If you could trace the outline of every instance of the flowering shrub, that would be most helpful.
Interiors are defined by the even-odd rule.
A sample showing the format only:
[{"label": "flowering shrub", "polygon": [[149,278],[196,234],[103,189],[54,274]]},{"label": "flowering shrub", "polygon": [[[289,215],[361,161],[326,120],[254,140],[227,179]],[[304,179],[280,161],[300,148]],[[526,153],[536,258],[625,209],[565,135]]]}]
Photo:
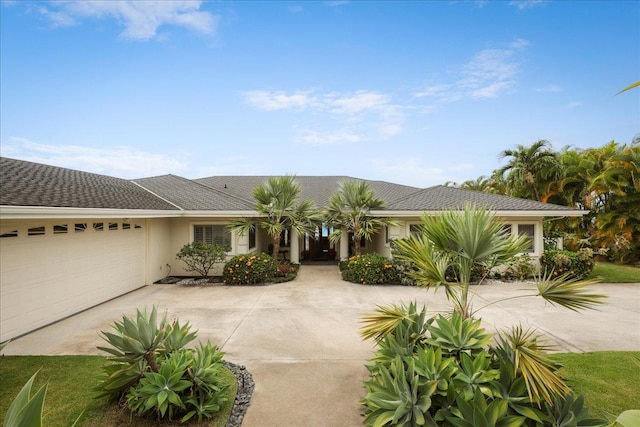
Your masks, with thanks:
[{"label": "flowering shrub", "polygon": [[277,269],[277,265],[275,261],[270,255],[264,254],[247,254],[245,255],[239,255],[234,257],[225,264],[223,271],[223,283],[231,285],[244,285],[262,283],[273,281]]},{"label": "flowering shrub", "polygon": [[400,283],[399,273],[394,266],[392,261],[376,253],[362,255],[351,257],[348,262],[345,269],[342,270],[342,276],[344,280],[356,283],[369,284],[394,283]]},{"label": "flowering shrub", "polygon": [[531,258],[529,254],[522,254],[507,263],[504,270],[496,274],[496,278],[500,278],[506,280],[520,280],[520,281],[528,279],[534,276],[535,270]]},{"label": "flowering shrub", "polygon": [[571,278],[583,279],[587,278],[593,269],[594,264],[593,257],[593,251],[589,249],[581,249],[577,252],[573,252],[565,250],[553,250],[545,251],[540,258],[540,262],[543,269],[546,274],[553,270],[552,277],[556,277],[566,273]]}]

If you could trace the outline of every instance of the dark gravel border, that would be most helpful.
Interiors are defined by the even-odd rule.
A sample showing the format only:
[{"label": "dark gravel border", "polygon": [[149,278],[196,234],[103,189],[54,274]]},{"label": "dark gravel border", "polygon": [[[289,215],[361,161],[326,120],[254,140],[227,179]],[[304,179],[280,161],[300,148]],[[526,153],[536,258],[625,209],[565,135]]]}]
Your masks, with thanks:
[{"label": "dark gravel border", "polygon": [[231,411],[228,423],[227,422],[226,427],[240,427],[247,410],[250,404],[250,400],[255,386],[252,376],[246,369],[245,365],[239,365],[228,362],[226,362],[225,367],[231,371],[237,379],[238,388]]}]

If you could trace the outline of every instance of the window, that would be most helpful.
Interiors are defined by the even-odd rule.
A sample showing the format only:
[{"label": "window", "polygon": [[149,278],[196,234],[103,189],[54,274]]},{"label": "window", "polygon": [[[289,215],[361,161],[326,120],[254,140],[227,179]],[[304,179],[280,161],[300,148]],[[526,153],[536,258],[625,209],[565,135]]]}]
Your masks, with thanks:
[{"label": "window", "polygon": [[138,224],[135,224],[134,227],[134,229],[142,229],[142,226]]},{"label": "window", "polygon": [[534,224],[518,224],[518,234],[521,236],[526,236],[528,241],[529,241],[529,245],[527,249],[525,249],[525,253],[533,253],[535,245],[534,246],[535,238],[535,229]]},{"label": "window", "polygon": [[194,241],[199,241],[219,245],[231,245],[231,234],[224,225],[194,225]]},{"label": "window", "polygon": [[410,224],[409,229],[410,234],[414,236],[418,236],[422,234],[421,231],[421,225],[419,224]]},{"label": "window", "polygon": [[125,230],[129,230],[131,228],[131,224],[127,223],[123,223],[122,225],[122,229]]},{"label": "window", "polygon": [[256,246],[256,224],[254,224],[253,228],[249,230],[249,248],[255,248]]},{"label": "window", "polygon": [[109,223],[108,225],[108,229],[111,231],[118,230],[118,223]]},{"label": "window", "polygon": [[36,236],[45,235],[45,226],[38,226],[40,227],[36,227],[28,228],[28,236]]},{"label": "window", "polygon": [[57,224],[59,225],[54,225],[54,234],[65,234],[68,232],[68,228],[67,224]]},{"label": "window", "polygon": [[10,230],[4,231],[0,234],[0,238],[5,238],[18,237],[18,229],[12,229]]},{"label": "window", "polygon": [[76,233],[80,233],[86,231],[87,229],[87,223],[75,223],[74,225],[74,229]]},{"label": "window", "polygon": [[93,227],[95,231],[103,231],[104,229],[104,223],[100,222],[96,223],[93,223]]}]

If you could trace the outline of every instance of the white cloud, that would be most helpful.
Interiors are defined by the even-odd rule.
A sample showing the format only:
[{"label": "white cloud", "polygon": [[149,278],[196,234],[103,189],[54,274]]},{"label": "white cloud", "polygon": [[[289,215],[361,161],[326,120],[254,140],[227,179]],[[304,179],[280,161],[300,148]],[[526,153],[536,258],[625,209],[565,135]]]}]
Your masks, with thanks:
[{"label": "white cloud", "polygon": [[100,148],[65,145],[60,146],[33,142],[25,138],[11,137],[8,143],[0,145],[1,156],[19,159],[73,169],[123,178],[136,178],[155,175],[159,173],[179,173],[187,169],[186,163],[164,155],[147,152],[132,147],[120,146],[109,148]]},{"label": "white cloud", "polygon": [[122,38],[134,40],[148,40],[156,37],[159,27],[169,25],[183,27],[204,34],[213,34],[216,30],[219,21],[219,17],[200,10],[202,1],[179,0],[165,0],[161,1],[153,0],[142,1],[122,0],[117,1],[109,0],[95,0],[93,1],[54,1],[47,7],[41,6],[37,8],[37,12],[50,21],[54,28],[74,25],[84,19],[96,19],[101,20],[112,19],[124,26],[124,31],[120,34]]},{"label": "white cloud", "polygon": [[523,10],[530,9],[535,7],[542,6],[546,3],[547,3],[547,0],[513,0],[509,2],[509,5],[515,7],[519,10]]},{"label": "white cloud", "polygon": [[392,182],[401,182],[407,185],[424,188],[436,185],[441,185],[449,181],[453,182],[460,181],[461,177],[460,173],[468,170],[475,169],[475,166],[468,164],[462,164],[444,167],[438,166],[433,166],[435,161],[428,161],[419,157],[395,157],[391,159],[387,158],[374,159],[370,164],[375,173],[380,175],[382,179]]},{"label": "white cloud", "polygon": [[503,49],[486,49],[478,52],[464,65],[458,70],[457,75],[453,82],[440,83],[430,86],[423,90],[417,92],[413,95],[420,98],[429,97],[437,99],[442,102],[451,102],[460,100],[466,97],[475,98],[495,98],[509,92],[516,83],[516,78],[520,70],[519,64],[516,57],[517,53],[530,44],[525,39],[516,39]]},{"label": "white cloud", "polygon": [[350,93],[341,93],[335,92],[319,93],[313,90],[292,92],[255,90],[243,92],[243,96],[250,105],[260,110],[267,111],[287,110],[299,113],[308,111],[314,114],[314,123],[325,122],[329,129],[319,129],[317,124],[308,128],[296,130],[294,140],[307,144],[321,145],[359,142],[387,138],[401,133],[404,129],[405,111],[408,107],[393,104],[391,96],[380,92],[363,90]]},{"label": "white cloud", "polygon": [[356,134],[346,129],[331,132],[309,131],[298,136],[295,139],[305,144],[314,145],[331,145],[349,143],[355,143],[360,142],[366,139],[365,137]]},{"label": "white cloud", "polygon": [[253,91],[247,91],[242,94],[248,102],[254,107],[264,111],[285,110],[293,109],[302,110],[308,107],[316,101],[311,95],[311,92],[296,92],[292,94],[288,94],[283,91],[268,91],[257,90]]},{"label": "white cloud", "polygon": [[332,113],[339,114],[355,114],[389,105],[389,96],[375,92],[359,91],[352,95],[328,95],[325,100],[325,103]]}]

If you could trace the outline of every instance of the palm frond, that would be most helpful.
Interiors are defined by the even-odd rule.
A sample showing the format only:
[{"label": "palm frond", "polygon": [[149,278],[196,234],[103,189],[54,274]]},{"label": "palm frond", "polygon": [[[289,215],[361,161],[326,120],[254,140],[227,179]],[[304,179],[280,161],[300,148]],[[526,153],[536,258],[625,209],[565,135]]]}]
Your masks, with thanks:
[{"label": "palm frond", "polygon": [[563,380],[556,373],[560,366],[549,358],[546,353],[552,349],[541,336],[531,329],[523,330],[522,326],[515,326],[508,332],[498,333],[498,347],[510,360],[514,368],[514,375],[520,374],[524,380],[529,398],[539,405],[542,401],[553,403],[555,396],[565,396],[570,390]]},{"label": "palm frond", "polygon": [[391,333],[405,320],[411,321],[418,315],[425,311],[425,308],[418,314],[415,302],[409,305],[401,304],[400,305],[392,304],[384,306],[378,305],[373,313],[365,313],[359,322],[363,324],[360,331],[360,335],[365,339],[373,339],[377,341],[381,339],[385,336]]},{"label": "palm frond", "polygon": [[568,273],[554,278],[553,271],[541,275],[536,278],[536,284],[538,291],[538,296],[540,296],[552,304],[561,306],[577,312],[586,309],[596,309],[607,297],[606,295],[594,293],[589,288],[598,282],[598,280],[581,280],[574,278],[568,279]]}]

